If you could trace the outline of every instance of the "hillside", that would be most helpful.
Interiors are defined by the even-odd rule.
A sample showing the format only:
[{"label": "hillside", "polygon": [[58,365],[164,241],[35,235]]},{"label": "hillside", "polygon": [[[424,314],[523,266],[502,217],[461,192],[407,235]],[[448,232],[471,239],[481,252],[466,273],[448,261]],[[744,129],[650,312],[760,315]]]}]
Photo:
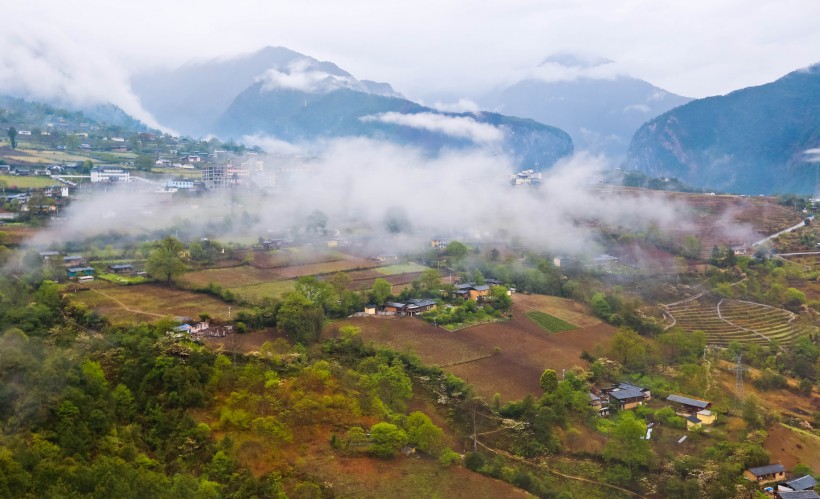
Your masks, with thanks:
[{"label": "hillside", "polygon": [[625,166],[658,177],[675,177],[691,185],[747,194],[767,194],[787,192],[806,194],[814,192],[815,166],[807,160],[805,151],[820,146],[820,66],[815,66],[793,72],[774,82],[733,92],[727,95],[697,100],[670,111],[643,125],[633,137]]},{"label": "hillside", "polygon": [[550,81],[534,76],[496,90],[478,99],[479,104],[484,108],[502,113],[529,118],[556,126],[569,132],[577,148],[620,158],[625,156],[632,135],[646,121],[677,106],[684,104],[691,99],[668,92],[645,81],[627,76],[607,77],[596,77],[594,71],[611,63],[611,61],[600,61],[585,63],[574,57],[569,56],[560,58],[550,57],[542,64],[541,68],[549,67],[557,72],[568,71],[578,71],[582,76],[562,81]]},{"label": "hillside", "polygon": [[489,145],[513,156],[519,164],[549,166],[573,151],[572,139],[563,131],[531,120],[516,118],[490,113],[443,113],[400,98],[372,94],[349,88],[340,88],[325,92],[307,92],[294,89],[266,89],[262,82],[258,82],[239,95],[219,120],[216,129],[220,136],[238,138],[244,135],[261,133],[272,135],[287,141],[300,141],[336,137],[367,136],[422,148],[432,152],[445,148],[464,148],[476,145]]}]

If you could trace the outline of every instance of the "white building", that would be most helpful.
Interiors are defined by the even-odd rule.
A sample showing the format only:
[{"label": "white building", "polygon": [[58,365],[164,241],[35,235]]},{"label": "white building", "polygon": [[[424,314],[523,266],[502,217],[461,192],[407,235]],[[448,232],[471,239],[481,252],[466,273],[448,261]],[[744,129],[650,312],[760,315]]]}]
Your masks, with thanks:
[{"label": "white building", "polygon": [[90,173],[92,183],[101,182],[130,182],[130,171],[119,168],[111,168],[101,167],[99,168],[93,168]]},{"label": "white building", "polygon": [[185,189],[193,189],[195,186],[195,182],[193,179],[177,178],[176,179],[168,180],[166,184],[166,188]]}]

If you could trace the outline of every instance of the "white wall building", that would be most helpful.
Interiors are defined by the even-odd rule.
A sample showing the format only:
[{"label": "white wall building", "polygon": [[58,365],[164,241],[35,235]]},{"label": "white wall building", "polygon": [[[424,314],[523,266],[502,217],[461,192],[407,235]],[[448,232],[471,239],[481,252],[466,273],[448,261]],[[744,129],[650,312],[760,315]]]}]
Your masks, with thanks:
[{"label": "white wall building", "polygon": [[90,173],[92,183],[101,182],[130,182],[130,171],[119,168],[107,168],[103,167],[101,168],[93,168]]}]

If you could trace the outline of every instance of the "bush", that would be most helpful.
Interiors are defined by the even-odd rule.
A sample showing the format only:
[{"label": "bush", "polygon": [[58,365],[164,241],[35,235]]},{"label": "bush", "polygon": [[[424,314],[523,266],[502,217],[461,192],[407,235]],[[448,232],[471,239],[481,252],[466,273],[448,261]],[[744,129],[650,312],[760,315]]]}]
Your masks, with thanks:
[{"label": "bush", "polygon": [[477,471],[485,465],[485,459],[483,455],[477,452],[470,452],[465,455],[464,461],[464,465],[469,469],[473,471]]},{"label": "bush", "polygon": [[443,467],[449,467],[455,463],[461,461],[461,456],[449,448],[445,448],[439,458],[439,464]]}]

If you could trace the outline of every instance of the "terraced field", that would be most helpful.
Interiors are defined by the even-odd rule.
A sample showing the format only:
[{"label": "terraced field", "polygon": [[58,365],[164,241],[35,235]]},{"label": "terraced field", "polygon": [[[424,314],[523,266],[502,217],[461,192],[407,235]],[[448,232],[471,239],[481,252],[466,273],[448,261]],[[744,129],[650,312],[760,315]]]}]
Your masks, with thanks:
[{"label": "terraced field", "polygon": [[720,299],[701,295],[698,299],[662,306],[673,321],[668,327],[675,326],[687,331],[701,330],[706,333],[708,344],[724,346],[733,341],[766,345],[775,342],[781,346],[788,346],[800,335],[804,333],[796,324],[796,315],[789,311],[757,303],[736,300]]},{"label": "terraced field", "polygon": [[820,270],[820,253],[814,252],[809,253],[797,253],[780,255],[786,260],[800,266],[804,276],[808,275],[819,270]]}]

